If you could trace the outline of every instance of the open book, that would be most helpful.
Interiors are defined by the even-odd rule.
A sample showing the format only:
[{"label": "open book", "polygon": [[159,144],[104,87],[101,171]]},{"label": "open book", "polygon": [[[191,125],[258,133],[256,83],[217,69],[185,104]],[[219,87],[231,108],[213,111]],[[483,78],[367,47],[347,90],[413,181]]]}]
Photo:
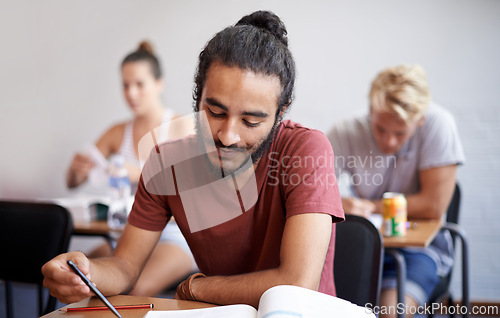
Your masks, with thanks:
[{"label": "open book", "polygon": [[268,289],[260,298],[258,311],[249,305],[234,305],[186,310],[158,311],[150,311],[143,317],[148,318],[188,318],[192,317],[215,318],[231,318],[235,317],[244,318],[324,318],[340,317],[342,318],[351,317],[376,317],[368,308],[358,306],[345,300],[297,286],[282,285]]}]

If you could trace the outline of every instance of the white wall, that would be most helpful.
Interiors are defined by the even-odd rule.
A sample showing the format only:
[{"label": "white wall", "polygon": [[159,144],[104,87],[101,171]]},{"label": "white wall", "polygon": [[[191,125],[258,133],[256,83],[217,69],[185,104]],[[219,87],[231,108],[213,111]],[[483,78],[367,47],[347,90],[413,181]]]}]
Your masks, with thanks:
[{"label": "white wall", "polygon": [[[67,194],[63,182],[65,170],[74,152],[95,140],[112,123],[128,118],[129,114],[120,92],[119,63],[145,37],[153,42],[166,72],[164,103],[181,113],[189,113],[192,103],[191,94],[197,56],[208,39],[216,32],[256,9],[270,9],[278,14],[288,26],[290,43],[298,68],[296,100],[288,117],[326,132],[333,123],[367,107],[366,98],[371,80],[384,67],[401,63],[420,63],[427,71],[433,97],[455,115],[467,157],[467,164],[458,170],[464,194],[461,222],[471,240],[472,298],[500,300],[500,200],[498,180],[500,176],[499,160],[500,150],[500,2],[480,0],[366,1],[289,1],[285,0],[237,1],[224,0],[200,1],[46,1],[3,2],[0,11],[0,150],[0,198],[58,197]],[[459,298],[459,280],[455,277],[453,286]]]}]

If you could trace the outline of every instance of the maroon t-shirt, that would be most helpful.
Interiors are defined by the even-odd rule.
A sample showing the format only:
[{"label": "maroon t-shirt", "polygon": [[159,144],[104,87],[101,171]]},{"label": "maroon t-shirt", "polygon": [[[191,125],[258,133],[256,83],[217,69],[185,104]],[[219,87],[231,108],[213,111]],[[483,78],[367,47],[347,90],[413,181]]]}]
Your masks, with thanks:
[{"label": "maroon t-shirt", "polygon": [[[305,213],[324,213],[332,216],[332,235],[321,278],[319,291],[335,296],[333,269],[335,238],[335,223],[345,219],[333,166],[334,160],[332,148],[327,138],[319,131],[303,127],[299,124],[286,120],[281,123],[275,139],[268,150],[261,158],[255,170],[255,182],[248,182],[236,193],[227,189],[222,183],[200,194],[204,184],[210,183],[203,173],[203,161],[193,146],[196,142],[195,138],[183,140],[158,146],[160,153],[157,158],[163,158],[162,162],[145,172],[148,166],[146,162],[128,222],[136,227],[153,231],[161,231],[173,215],[190,247],[200,271],[207,275],[235,275],[279,267],[280,261],[280,246],[286,220],[292,216]],[[230,206],[234,200],[241,205],[241,212],[235,216],[224,216],[227,220],[222,223],[216,220],[220,215],[213,212],[221,210],[217,206]],[[180,181],[181,177],[201,184],[197,189],[190,188]],[[186,211],[195,209],[203,218],[194,222],[191,213]],[[246,194],[254,192],[254,190],[245,191],[246,188],[255,189],[255,199],[245,199]],[[174,152],[177,159],[165,160],[165,153]],[[194,160],[179,161],[183,153]],[[202,226],[211,222],[215,222],[213,226]],[[172,144],[178,146],[173,151]],[[208,192],[212,198],[207,197]]]}]

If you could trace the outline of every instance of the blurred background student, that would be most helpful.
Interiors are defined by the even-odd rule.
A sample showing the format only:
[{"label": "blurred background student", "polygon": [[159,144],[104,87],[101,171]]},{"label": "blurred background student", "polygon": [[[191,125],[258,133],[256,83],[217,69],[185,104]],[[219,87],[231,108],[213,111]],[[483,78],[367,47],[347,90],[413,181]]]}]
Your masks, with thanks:
[{"label": "blurred background student", "polygon": [[[452,198],[456,182],[457,168],[465,162],[465,156],[454,118],[450,112],[431,100],[430,91],[425,70],[420,65],[407,65],[403,64],[387,68],[379,73],[372,83],[369,95],[369,113],[337,123],[332,129],[329,136],[336,158],[344,158],[336,161],[338,172],[350,175],[352,193],[341,198],[345,213],[369,217],[373,213],[382,213],[381,200],[385,192],[398,192],[406,196],[408,217],[420,219],[443,219]],[[450,235],[445,231],[441,231],[427,248],[406,248],[400,250],[406,262],[406,292],[405,299],[406,317],[412,317],[418,310],[417,306],[425,306],[439,282],[439,277],[447,276],[453,264],[453,247]],[[396,261],[387,254],[384,261],[382,287],[380,305],[386,308],[399,308],[397,301]],[[381,313],[380,317],[396,317],[396,310],[390,310],[387,314]]]},{"label": "blurred background student", "polygon": [[[98,151],[98,156],[102,155],[106,159],[113,155],[121,155],[125,160],[125,164],[134,193],[140,177],[141,170],[138,145],[141,138],[154,129],[174,119],[178,118],[172,110],[164,107],[161,100],[161,95],[163,88],[162,74],[159,62],[148,42],[142,41],[137,50],[127,55],[121,64],[124,97],[133,114],[133,118],[128,121],[114,125],[103,134],[94,146]],[[154,296],[166,288],[180,281],[195,269],[196,265],[186,242],[175,221],[171,221],[164,230],[159,242],[134,288],[129,294],[144,296]],[[75,188],[88,180],[92,170],[96,167],[96,161],[90,153],[77,153],[72,160],[68,170],[66,182],[69,188]],[[193,133],[191,124],[171,126],[168,132],[168,139],[179,138]],[[90,252],[89,257],[101,257],[111,255],[112,249],[107,243]]]}]

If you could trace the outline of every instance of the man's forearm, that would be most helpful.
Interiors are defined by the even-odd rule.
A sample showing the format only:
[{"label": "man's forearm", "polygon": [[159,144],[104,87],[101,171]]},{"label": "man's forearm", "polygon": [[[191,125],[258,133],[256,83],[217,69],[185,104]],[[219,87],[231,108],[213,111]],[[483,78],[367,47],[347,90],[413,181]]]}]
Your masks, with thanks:
[{"label": "man's forearm", "polygon": [[279,285],[294,285],[311,289],[318,290],[330,242],[332,230],[332,219],[330,215],[319,213],[306,213],[289,217],[286,222],[280,249],[280,265],[276,268],[232,276],[199,277],[193,280],[191,287],[191,294],[197,300],[221,305],[243,303],[257,307],[260,297],[267,289]]},{"label": "man's forearm", "polygon": [[455,186],[456,178],[456,165],[449,165],[440,167],[432,168],[425,170],[419,172],[420,189],[418,193],[407,196],[408,208],[408,216],[416,218],[439,219],[445,214],[452,197]]},{"label": "man's forearm", "polygon": [[415,194],[406,196],[407,203],[408,209],[408,217],[416,218],[429,219],[440,219],[446,210],[446,206],[440,203],[438,199],[432,197],[428,197],[420,193]]},{"label": "man's forearm", "polygon": [[131,266],[124,261],[116,257],[107,257],[105,258],[94,259],[90,260],[90,268],[91,280],[104,295],[114,295],[126,293],[132,289],[138,277],[139,273],[131,270]]},{"label": "man's forearm", "polygon": [[[408,217],[412,218],[433,219],[439,219],[443,212],[442,207],[436,204],[437,202],[431,198],[427,198],[418,192],[417,194],[407,195],[405,197],[407,201],[407,213]],[[382,213],[382,200],[370,200],[376,206],[374,213]]]},{"label": "man's forearm", "polygon": [[[408,217],[416,218],[433,219],[439,218],[441,214],[439,212],[433,204],[432,200],[428,200],[423,196],[419,194],[412,195],[406,195],[405,197],[407,201],[407,213]],[[374,213],[383,213],[382,208],[382,200],[370,200],[376,206]]]},{"label": "man's forearm", "polygon": [[222,305],[235,304],[248,304],[256,308],[258,307],[259,301],[262,294],[268,289],[274,286],[287,284],[288,285],[295,285],[318,290],[317,289],[319,285],[319,276],[318,283],[313,286],[308,286],[303,282],[299,281],[277,269],[272,269],[240,275],[230,276],[221,276],[203,277],[194,279],[192,283],[192,291],[197,301],[200,301]]}]

